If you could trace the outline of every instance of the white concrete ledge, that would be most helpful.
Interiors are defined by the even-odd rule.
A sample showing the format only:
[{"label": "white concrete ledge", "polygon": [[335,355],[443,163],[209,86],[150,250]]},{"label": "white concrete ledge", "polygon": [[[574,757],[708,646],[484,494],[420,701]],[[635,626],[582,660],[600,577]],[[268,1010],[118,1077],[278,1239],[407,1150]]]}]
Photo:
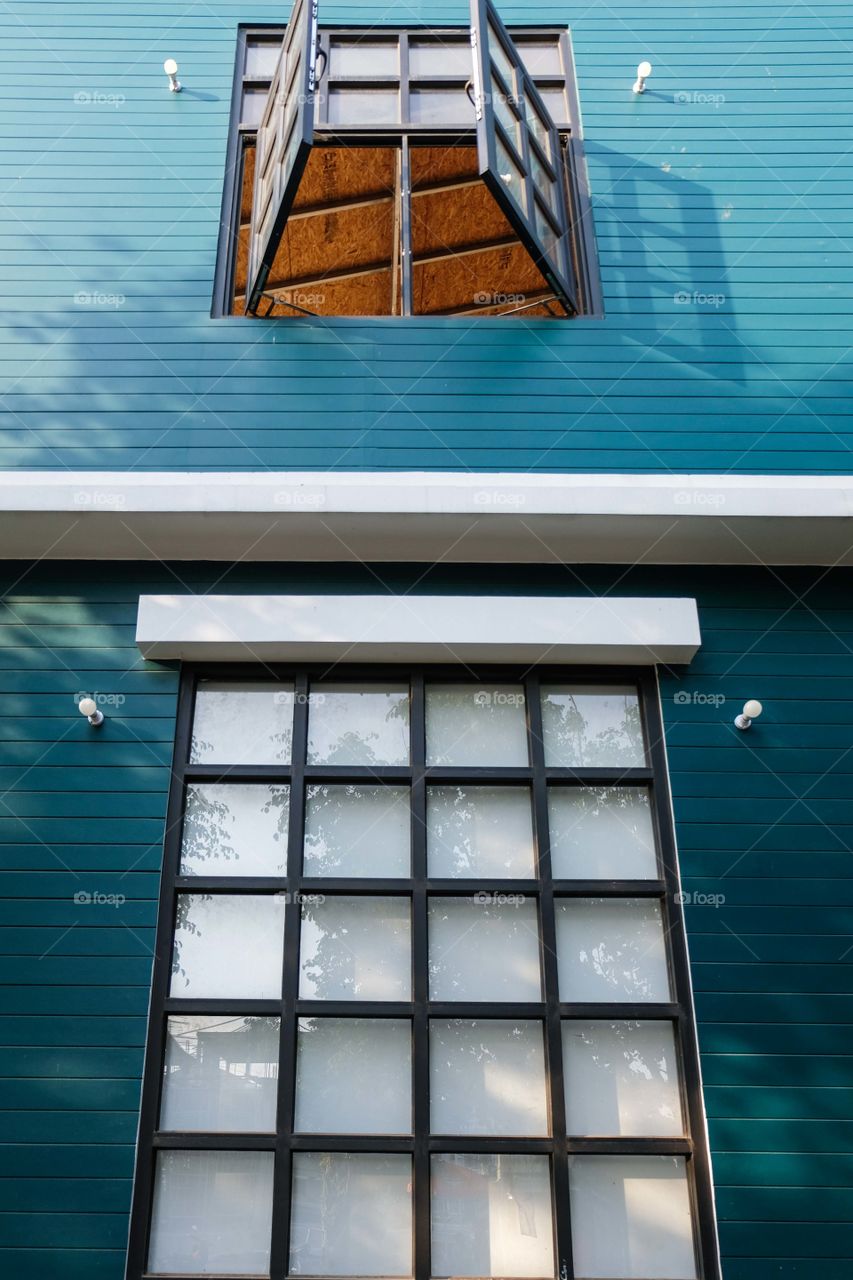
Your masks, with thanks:
[{"label": "white concrete ledge", "polygon": [[210,473],[30,472],[6,472],[0,481],[1,558],[321,561],[571,562],[689,564],[853,564],[853,477],[692,475],[531,475],[523,473]]},{"label": "white concrete ledge", "polygon": [[262,660],[407,662],[494,661],[642,664],[690,662],[701,642],[696,601],[688,598],[448,596],[329,595],[243,596],[142,595],[139,606],[137,642],[145,658],[162,659],[246,661]]}]

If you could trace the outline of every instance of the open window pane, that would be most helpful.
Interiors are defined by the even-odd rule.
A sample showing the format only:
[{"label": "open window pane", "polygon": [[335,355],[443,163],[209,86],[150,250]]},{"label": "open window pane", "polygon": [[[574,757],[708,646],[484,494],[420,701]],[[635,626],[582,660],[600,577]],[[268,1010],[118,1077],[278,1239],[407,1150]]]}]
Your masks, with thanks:
[{"label": "open window pane", "polygon": [[181,1014],[168,1017],[160,1129],[180,1131],[259,1132],[275,1130],[279,1051],[279,1019],[271,1017],[246,1017],[238,1015],[201,1016]]},{"label": "open window pane", "polygon": [[540,954],[538,915],[535,899],[515,895],[493,895],[483,891],[469,898],[433,897],[429,904],[429,939],[430,999],[440,1001],[538,1001],[541,997]]},{"label": "open window pane", "polygon": [[491,1155],[467,1154],[440,1154],[432,1157],[431,1220],[433,1277],[550,1277],[554,1276],[553,1221],[549,1161],[547,1156],[515,1154]]},{"label": "open window pane", "polygon": [[565,1002],[641,1001],[668,1002],[671,996],[661,909],[659,901],[644,899],[564,899],[556,901],[557,948],[560,999]]},{"label": "open window pane", "polygon": [[293,1186],[291,1216],[290,1274],[310,1276],[403,1277],[412,1275],[411,1156],[403,1154],[371,1154],[298,1152],[293,1155]]},{"label": "open window pane", "polygon": [[354,765],[403,765],[409,762],[409,691],[407,687],[395,686],[319,683],[312,687],[309,699],[307,760],[309,764]]},{"label": "open window pane", "polygon": [[292,685],[267,683],[227,684],[214,681],[201,681],[196,694],[190,755],[190,763],[245,764],[287,764],[291,758],[294,696]]},{"label": "open window pane", "polygon": [[698,1275],[685,1159],[678,1156],[578,1155],[570,1158],[572,1237],[575,1274],[595,1280],[693,1280]]},{"label": "open window pane", "polygon": [[546,765],[560,767],[644,767],[646,763],[643,732],[637,691],[634,687],[553,685],[542,688],[543,737]]},{"label": "open window pane", "polygon": [[289,816],[289,787],[234,783],[208,783],[190,784],[187,789],[182,838],[180,875],[231,876],[280,876],[286,872]]},{"label": "open window pane", "polygon": [[264,1276],[269,1274],[272,1209],[273,1153],[263,1152],[178,1150],[157,1152],[157,1157],[147,1272],[155,1274]]},{"label": "open window pane", "polygon": [[295,1130],[302,1132],[334,1134],[405,1134],[411,1132],[412,1118],[411,1078],[411,1024],[406,1019],[322,1018],[300,1018],[298,1025],[298,1043]]},{"label": "open window pane", "polygon": [[195,998],[220,998],[275,999],[281,992],[285,911],[283,895],[183,894],[178,894],[170,994]]},{"label": "open window pane", "polygon": [[411,815],[409,789],[400,787],[319,784],[307,788],[303,871],[306,876],[371,877],[407,877],[410,871]]},{"label": "open window pane", "polygon": [[432,1133],[443,1134],[506,1136],[545,1136],[548,1132],[543,1024],[536,1021],[434,1019],[430,1020],[430,1085]]},{"label": "open window pane", "polygon": [[567,1131],[574,1136],[677,1136],[684,1132],[680,1096],[679,1070],[672,1023],[660,1021],[587,1021],[565,1020],[562,1025]]},{"label": "open window pane", "polygon": [[332,896],[302,906],[299,995],[303,999],[326,1000],[398,1001],[410,999],[411,986],[410,913],[409,899],[400,897]]},{"label": "open window pane", "polygon": [[548,803],[552,873],[555,879],[632,880],[658,877],[658,869],[649,791],[638,787],[569,787],[551,786],[548,792]]},{"label": "open window pane", "polygon": [[426,758],[429,765],[468,766],[527,766],[528,754],[524,692],[520,685],[496,685],[432,684],[426,689]]}]

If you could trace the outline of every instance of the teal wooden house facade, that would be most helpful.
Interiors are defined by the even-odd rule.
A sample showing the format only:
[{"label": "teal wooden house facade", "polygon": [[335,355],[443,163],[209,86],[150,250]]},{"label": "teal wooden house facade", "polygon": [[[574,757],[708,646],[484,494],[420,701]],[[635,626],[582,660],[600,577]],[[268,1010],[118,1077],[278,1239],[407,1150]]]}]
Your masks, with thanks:
[{"label": "teal wooden house facade", "polygon": [[520,1277],[549,1280],[847,1280],[853,1259],[851,835],[853,831],[853,468],[851,464],[853,4],[697,3],[307,3],[9,0],[0,13],[0,268],[0,549],[0,1274],[12,1280],[136,1280],[156,1276]]}]

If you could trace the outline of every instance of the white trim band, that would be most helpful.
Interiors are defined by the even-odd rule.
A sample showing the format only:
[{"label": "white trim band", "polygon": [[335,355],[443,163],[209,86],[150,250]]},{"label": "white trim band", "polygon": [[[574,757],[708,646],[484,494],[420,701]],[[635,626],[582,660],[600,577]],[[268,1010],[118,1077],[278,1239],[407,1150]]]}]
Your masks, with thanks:
[{"label": "white trim band", "polygon": [[853,476],[614,475],[322,472],[205,473],[5,472],[0,490],[0,514],[3,518],[2,558],[306,561],[363,561],[503,563],[567,562],[690,564],[853,564]]},{"label": "white trim band", "polygon": [[492,662],[645,664],[690,662],[701,642],[696,601],[686,598],[328,595],[244,596],[141,595],[136,640],[145,658],[230,661],[415,662]]}]

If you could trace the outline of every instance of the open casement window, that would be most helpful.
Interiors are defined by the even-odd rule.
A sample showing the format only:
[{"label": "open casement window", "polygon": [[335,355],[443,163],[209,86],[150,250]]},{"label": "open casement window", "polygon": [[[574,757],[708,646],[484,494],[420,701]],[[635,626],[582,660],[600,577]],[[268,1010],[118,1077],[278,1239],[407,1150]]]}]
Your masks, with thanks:
[{"label": "open casement window", "polygon": [[572,311],[579,310],[570,260],[570,229],[560,136],[491,0],[471,0],[471,38],[473,54],[479,167],[484,180],[555,294]]},{"label": "open casement window", "polygon": [[254,195],[247,274],[249,310],[255,309],[267,277],[309,155],[313,139],[313,96],[315,77],[317,19],[317,0],[296,0],[259,128],[257,142]]},{"label": "open casement window", "polygon": [[303,315],[523,315],[564,317],[599,310],[568,32],[541,29],[508,34],[490,0],[472,0],[471,28],[352,29],[320,26],[316,0],[297,0],[265,98],[255,68],[272,62],[274,33],[264,32],[240,45],[235,116],[239,133],[232,164],[238,187],[231,197],[232,229],[227,233],[224,310],[268,317]]}]

